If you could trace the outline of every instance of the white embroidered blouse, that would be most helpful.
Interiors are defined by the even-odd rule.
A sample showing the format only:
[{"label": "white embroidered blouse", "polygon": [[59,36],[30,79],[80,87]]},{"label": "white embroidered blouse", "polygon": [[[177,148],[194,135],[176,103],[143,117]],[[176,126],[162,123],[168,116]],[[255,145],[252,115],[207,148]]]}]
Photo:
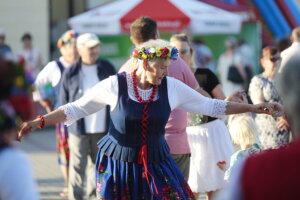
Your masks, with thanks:
[{"label": "white embroidered blouse", "polygon": [[[102,109],[106,105],[110,105],[111,111],[113,111],[117,104],[118,96],[118,80],[117,75],[113,75],[95,85],[88,94],[85,95],[81,98],[71,103],[69,103],[61,107],[64,111],[68,120],[64,123],[68,126],[75,122],[76,120],[94,113]],[[167,87],[169,102],[171,109],[172,110],[176,108],[182,109],[189,112],[206,115],[214,117],[223,117],[225,114],[227,103],[227,101],[212,99],[203,96],[197,92],[180,81],[171,77],[167,77]],[[132,78],[131,78],[130,74],[126,74],[127,80],[129,98],[137,102],[138,102],[134,94]],[[148,90],[143,90],[138,88],[139,93],[142,98],[146,100],[151,96],[152,88]],[[159,98],[158,93],[157,93],[154,101]]]}]

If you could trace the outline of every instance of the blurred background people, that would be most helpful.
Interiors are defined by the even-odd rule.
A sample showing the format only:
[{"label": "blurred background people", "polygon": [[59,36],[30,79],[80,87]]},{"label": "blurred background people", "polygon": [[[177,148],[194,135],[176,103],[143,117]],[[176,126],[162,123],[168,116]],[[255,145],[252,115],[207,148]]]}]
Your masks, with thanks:
[{"label": "blurred background people", "polygon": [[[23,113],[30,112],[30,106],[22,107],[23,99],[18,100],[18,96],[21,95],[28,99],[30,98],[29,91],[30,87],[23,70],[23,66],[17,63],[12,63],[11,61],[7,61],[0,58],[0,86],[1,90],[0,101],[0,172],[0,200],[26,200],[30,199],[35,200],[39,199],[37,191],[36,183],[34,179],[32,167],[28,158],[24,153],[14,147],[12,142],[17,138],[18,127],[20,122],[20,118],[23,120],[27,120],[32,117]],[[15,92],[19,90],[19,94]]]},{"label": "blurred background people", "polygon": [[285,113],[289,119],[293,135],[293,142],[282,148],[269,150],[255,156],[251,156],[238,166],[228,190],[228,197],[223,196],[219,199],[241,200],[244,199],[255,200],[278,199],[298,199],[300,195],[299,184],[300,175],[299,171],[300,157],[300,142],[299,138],[300,134],[300,114],[299,110],[300,106],[300,67],[300,56],[294,55],[285,62],[282,71],[276,82],[276,85],[279,93],[282,98]]},{"label": "blurred background people", "polygon": [[[279,50],[273,46],[268,46],[263,48],[261,54],[260,63],[263,69],[263,73],[257,75],[252,78],[249,88],[249,94],[251,99],[254,104],[265,102],[273,102],[282,103],[281,98],[276,89],[274,84],[274,80],[279,68],[281,59]],[[277,148],[288,143],[289,141],[289,127],[287,122],[285,118],[281,117],[275,118],[269,115],[258,114],[255,119],[260,133],[259,138],[262,145],[263,149],[273,148]]]},{"label": "blurred background people", "polygon": [[239,52],[243,59],[244,65],[250,67],[253,71],[254,69],[255,64],[254,57],[254,52],[253,48],[249,45],[248,45],[244,39],[240,38],[238,40],[238,44],[237,51]]},{"label": "blurred background people", "polygon": [[195,54],[194,61],[196,65],[197,68],[207,68],[211,70],[212,72],[216,72],[216,67],[213,61],[213,56],[211,51],[209,47],[205,45],[203,39],[199,38],[193,40],[193,47],[195,51],[194,54]]},{"label": "blurred background people", "polygon": [[[195,114],[189,113],[189,125],[186,130],[188,134],[188,140],[191,151],[191,159],[188,182],[196,197],[201,193],[207,193],[207,199],[211,199],[214,191],[221,189],[225,186],[224,176],[224,172],[219,169],[215,164],[219,161],[224,161],[228,163],[233,152],[233,148],[227,128],[224,122],[216,118],[207,116],[202,116]],[[171,45],[173,45],[179,50],[179,55],[189,66],[195,72],[195,76],[199,84],[212,98],[221,99],[226,99],[217,77],[209,68],[195,68],[194,59],[194,51],[190,40],[186,34],[175,34],[170,39]]]},{"label": "blurred background people", "polygon": [[[84,181],[86,173],[87,172],[86,192],[89,200],[96,199],[95,170],[95,162],[98,150],[97,143],[107,132],[108,121],[109,117],[108,112],[110,107],[106,106],[106,107],[95,113],[80,120],[68,127],[69,133],[69,148],[70,152],[69,175],[69,193],[68,198],[71,200],[80,200],[84,199]],[[77,39],[76,44],[78,53],[80,57],[73,65],[66,70],[63,76],[60,94],[62,104],[66,104],[74,101],[91,92],[91,88],[101,81],[116,73],[114,66],[109,62],[99,58],[100,50],[100,39],[94,34],[86,33],[80,35]]]},{"label": "blurred background people", "polygon": [[294,29],[293,30],[290,38],[292,42],[291,46],[286,49],[285,50],[281,52],[281,57],[282,59],[280,69],[279,68],[279,73],[280,73],[288,60],[295,55],[298,56],[300,56],[300,27],[298,27]]},{"label": "blurred background people", "polygon": [[[244,64],[243,59],[241,55],[237,50],[238,45],[237,40],[237,39],[233,37],[230,37],[225,40],[225,45],[226,51],[220,56],[217,69],[219,74],[220,80],[225,96],[229,96],[231,94],[235,91],[244,89],[245,85],[247,81],[247,77],[244,68]],[[241,83],[236,83],[229,80],[228,79],[228,75],[230,66],[234,66],[237,68],[239,76],[243,79]]]},{"label": "blurred background people", "polygon": [[4,30],[0,28],[0,58],[3,57],[1,58],[9,59],[13,59],[13,53],[10,47],[10,46],[5,43],[5,38],[6,36]]},{"label": "blurred background people", "polygon": [[287,38],[280,39],[276,42],[276,46],[279,50],[281,52],[285,50],[291,46],[291,40],[292,40],[291,36],[289,37],[285,37]]},{"label": "blurred background people", "polygon": [[31,73],[34,78],[34,80],[40,71],[41,71],[42,67],[42,60],[41,55],[38,49],[33,46],[32,41],[32,35],[29,33],[25,33],[21,38],[22,44],[22,48],[18,51],[17,55],[20,56],[22,56],[25,60],[25,69],[29,72]]},{"label": "blurred background people", "polygon": [[247,92],[249,85],[249,84],[255,70],[255,65],[254,52],[253,48],[249,45],[248,45],[244,39],[240,38],[239,40],[238,38],[238,46],[237,50],[240,54],[244,63],[244,72],[245,70],[247,80],[245,81],[244,88]]},{"label": "blurred background people", "polygon": [[[61,105],[60,100],[60,91],[61,83],[64,71],[68,68],[71,67],[78,58],[78,54],[76,48],[76,40],[78,36],[78,33],[72,30],[69,30],[62,35],[57,42],[57,46],[61,53],[61,57],[48,63],[39,74],[38,74],[34,84],[36,90],[33,94],[34,101],[39,101],[41,105],[45,108],[48,113],[57,108]],[[64,187],[59,196],[67,197],[68,193],[69,167],[69,158],[70,156],[68,140],[68,132],[67,127],[62,123],[58,123],[60,124],[56,124],[56,147],[58,154],[58,162],[60,166],[63,176],[64,180]],[[24,34],[23,38],[27,36]]]}]

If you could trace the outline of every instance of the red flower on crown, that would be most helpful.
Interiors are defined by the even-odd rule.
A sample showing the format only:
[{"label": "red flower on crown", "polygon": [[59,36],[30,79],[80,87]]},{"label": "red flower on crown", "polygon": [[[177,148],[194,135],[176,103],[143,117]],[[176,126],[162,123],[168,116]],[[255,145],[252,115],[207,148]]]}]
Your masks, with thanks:
[{"label": "red flower on crown", "polygon": [[70,37],[73,38],[75,37],[74,33],[70,33]]},{"label": "red flower on crown", "polygon": [[137,49],[136,48],[133,52],[133,57],[138,57],[139,55],[139,53]]},{"label": "red flower on crown", "polygon": [[169,50],[168,48],[163,48],[161,49],[162,53],[161,57],[165,58],[166,57],[168,56]]}]

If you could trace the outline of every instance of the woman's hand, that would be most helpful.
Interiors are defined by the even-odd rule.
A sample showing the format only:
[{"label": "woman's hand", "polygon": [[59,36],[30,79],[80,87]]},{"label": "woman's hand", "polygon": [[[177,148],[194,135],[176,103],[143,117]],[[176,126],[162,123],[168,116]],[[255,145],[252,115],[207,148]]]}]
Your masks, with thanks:
[{"label": "woman's hand", "polygon": [[24,122],[21,127],[20,131],[19,131],[17,140],[20,141],[21,141],[22,138],[26,135],[35,130],[41,125],[41,121],[38,119],[35,120],[27,122]]},{"label": "woman's hand", "polygon": [[278,117],[283,115],[284,113],[283,108],[280,104],[276,103],[263,103],[259,104],[256,104],[254,105],[254,109],[251,111],[260,114],[268,114],[273,116],[274,117]]},{"label": "woman's hand", "polygon": [[225,100],[230,101],[236,102],[239,103],[247,103],[247,101],[246,94],[244,90],[240,90],[233,92],[230,96],[225,99]]},{"label": "woman's hand", "polygon": [[282,116],[278,118],[277,124],[277,128],[281,131],[289,131],[290,127],[288,122],[284,116]]},{"label": "woman's hand", "polygon": [[270,103],[272,107],[273,110],[272,115],[274,117],[279,117],[284,116],[284,110],[282,105],[278,103]]}]

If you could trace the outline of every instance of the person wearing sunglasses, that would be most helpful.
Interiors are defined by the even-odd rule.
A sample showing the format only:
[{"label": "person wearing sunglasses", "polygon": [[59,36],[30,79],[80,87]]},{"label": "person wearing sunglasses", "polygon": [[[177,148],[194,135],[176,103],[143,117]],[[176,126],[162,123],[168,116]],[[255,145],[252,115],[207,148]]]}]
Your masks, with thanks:
[{"label": "person wearing sunglasses", "polygon": [[[251,99],[254,104],[265,102],[273,102],[282,103],[281,98],[276,89],[274,84],[274,80],[277,74],[280,64],[281,59],[279,50],[273,46],[267,46],[262,49],[262,55],[261,53],[260,63],[263,69],[262,73],[257,75],[252,78],[249,88],[249,94]],[[275,118],[268,115],[260,114],[256,116],[256,122],[258,126],[260,132],[260,136],[259,138],[263,148],[266,149],[273,148],[277,148],[288,143],[289,141],[289,125],[284,117],[279,117]]]}]

